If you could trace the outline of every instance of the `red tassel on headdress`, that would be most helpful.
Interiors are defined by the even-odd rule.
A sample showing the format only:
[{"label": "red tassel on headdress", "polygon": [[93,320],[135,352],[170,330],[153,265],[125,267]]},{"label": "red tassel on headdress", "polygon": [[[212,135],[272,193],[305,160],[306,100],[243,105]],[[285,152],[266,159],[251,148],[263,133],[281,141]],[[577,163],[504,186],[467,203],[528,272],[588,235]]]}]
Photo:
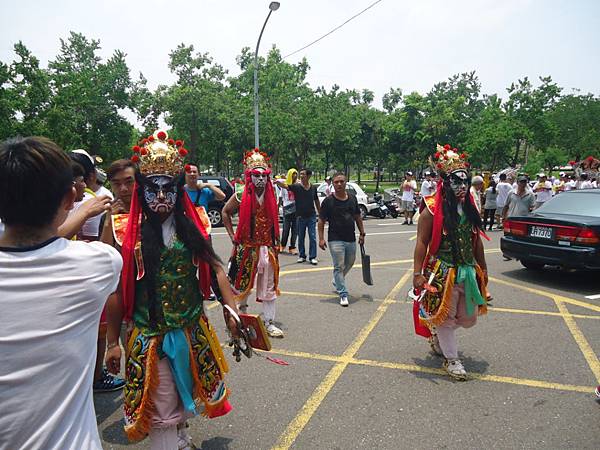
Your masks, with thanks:
[{"label": "red tassel on headdress", "polygon": [[[197,213],[197,212],[187,194],[184,194],[182,198],[185,215],[191,220],[202,235],[205,240],[209,241],[209,236]],[[211,274],[210,265],[203,261],[199,261],[198,266],[199,287],[205,299],[208,299],[211,293]]]},{"label": "red tassel on headdress", "polygon": [[129,217],[121,252],[123,264],[121,280],[122,290],[122,299],[124,307],[124,320],[127,322],[132,319],[135,293],[135,263],[134,250],[139,237],[140,229],[141,208],[137,194],[137,183],[135,183],[133,189],[134,194],[131,201]]},{"label": "red tassel on headdress", "polygon": [[[433,218],[432,237],[429,246],[428,255],[436,255],[441,242],[442,236],[444,219],[442,203],[443,199],[442,195],[443,191],[443,182],[441,178],[438,180],[435,199],[435,209]],[[426,264],[427,260],[423,262]]]},{"label": "red tassel on headdress", "polygon": [[[245,173],[245,188],[242,197],[239,214],[239,221],[235,236],[236,242],[243,242],[245,237],[250,237],[252,215],[257,207],[257,201],[255,193],[255,187],[251,180],[251,174],[248,169]],[[274,231],[275,237],[278,238],[279,234],[278,209],[273,186],[270,177],[265,186],[264,201],[268,216],[271,220]]]}]

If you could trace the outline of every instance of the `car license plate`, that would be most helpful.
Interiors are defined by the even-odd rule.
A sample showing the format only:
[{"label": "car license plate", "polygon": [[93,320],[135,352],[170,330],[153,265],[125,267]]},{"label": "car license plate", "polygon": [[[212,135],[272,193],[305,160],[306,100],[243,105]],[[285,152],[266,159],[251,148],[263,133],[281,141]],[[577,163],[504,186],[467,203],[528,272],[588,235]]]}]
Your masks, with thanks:
[{"label": "car license plate", "polygon": [[529,236],[532,237],[546,239],[552,239],[552,228],[548,227],[535,226],[531,226],[529,232]]}]

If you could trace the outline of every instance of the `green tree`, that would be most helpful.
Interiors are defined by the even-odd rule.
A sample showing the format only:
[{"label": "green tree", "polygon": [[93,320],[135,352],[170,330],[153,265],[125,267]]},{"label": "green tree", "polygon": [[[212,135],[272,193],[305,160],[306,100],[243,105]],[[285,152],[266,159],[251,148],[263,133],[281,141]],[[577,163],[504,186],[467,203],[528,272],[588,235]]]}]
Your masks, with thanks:
[{"label": "green tree", "polygon": [[521,123],[515,120],[502,109],[502,101],[494,95],[484,99],[485,106],[477,118],[470,123],[467,129],[465,147],[469,154],[472,165],[479,168],[486,168],[493,171],[510,165],[514,157],[516,140],[524,136],[528,136]]},{"label": "green tree", "polygon": [[535,88],[526,76],[525,78],[514,83],[507,89],[509,96],[505,106],[506,112],[516,121],[520,122],[522,135],[517,137],[515,144],[516,150],[513,157],[512,166],[517,165],[522,157],[522,152],[527,152],[534,147],[544,148],[550,145],[553,139],[552,129],[548,121],[545,113],[552,108],[560,96],[561,88],[556,85],[550,77],[539,77],[541,85]]},{"label": "green tree", "polygon": [[561,97],[552,110],[547,113],[547,119],[552,127],[555,135],[554,144],[565,151],[572,160],[580,160],[590,155],[600,155],[600,99],[590,94],[585,95],[569,95]]},{"label": "green tree", "polygon": [[130,91],[132,86],[124,53],[118,50],[105,62],[96,54],[100,49],[100,41],[87,39],[83,34],[71,32],[67,40],[61,40],[60,52],[54,60],[49,62],[49,74],[53,94],[51,98],[47,118],[48,134],[65,149],[83,148],[110,161],[126,155],[132,139],[133,127],[119,112],[131,107]]}]

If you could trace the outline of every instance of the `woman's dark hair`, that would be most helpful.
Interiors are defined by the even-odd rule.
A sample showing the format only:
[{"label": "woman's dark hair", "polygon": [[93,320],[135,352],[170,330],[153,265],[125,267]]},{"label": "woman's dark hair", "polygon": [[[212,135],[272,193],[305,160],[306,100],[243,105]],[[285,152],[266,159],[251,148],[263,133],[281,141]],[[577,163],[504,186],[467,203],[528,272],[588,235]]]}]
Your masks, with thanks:
[{"label": "woman's dark hair", "polygon": [[[149,303],[149,318],[154,325],[157,321],[156,296],[156,279],[160,266],[160,256],[164,245],[162,231],[162,227],[159,216],[148,208],[144,198],[144,187],[153,184],[148,178],[136,171],[137,193],[145,218],[142,222],[141,233],[141,246],[144,263],[147,294]],[[183,174],[172,181],[177,190],[175,207],[173,212],[175,223],[176,235],[188,250],[213,267],[221,262],[220,258],[216,255],[210,243],[205,239],[192,221],[184,215],[183,196],[187,194],[184,188],[185,179]]]},{"label": "woman's dark hair", "polygon": [[[66,194],[73,188],[73,176],[70,159],[57,144],[44,137],[18,137],[3,142],[0,146],[0,218],[6,225],[19,225],[33,227],[41,227],[49,225],[55,217]],[[44,184],[41,189],[39,183],[42,179]]]},{"label": "woman's dark hair", "polygon": [[496,181],[492,178],[490,181],[490,187],[492,187],[492,191],[495,195],[496,191],[496,185],[497,185]]},{"label": "woman's dark hair", "polygon": [[71,159],[78,163],[83,167],[84,171],[84,180],[88,181],[91,174],[95,171],[95,167],[93,163],[89,158],[84,155],[79,153],[71,152],[69,155]]},{"label": "woman's dark hair", "polygon": [[[444,217],[444,229],[448,235],[451,246],[453,261],[458,262],[459,258],[458,245],[456,233],[458,225],[460,219],[458,211],[458,200],[453,191],[450,185],[450,179],[448,175],[442,176],[444,190],[443,191],[443,200],[442,205]],[[463,205],[463,211],[468,221],[477,232],[481,231],[483,226],[480,214],[475,205],[469,200],[470,186],[470,177],[467,177],[467,186],[466,191],[467,198]]]},{"label": "woman's dark hair", "polygon": [[73,160],[71,162],[71,167],[73,174],[73,180],[78,177],[81,176],[81,177],[85,177],[85,171],[83,167],[77,162]]}]

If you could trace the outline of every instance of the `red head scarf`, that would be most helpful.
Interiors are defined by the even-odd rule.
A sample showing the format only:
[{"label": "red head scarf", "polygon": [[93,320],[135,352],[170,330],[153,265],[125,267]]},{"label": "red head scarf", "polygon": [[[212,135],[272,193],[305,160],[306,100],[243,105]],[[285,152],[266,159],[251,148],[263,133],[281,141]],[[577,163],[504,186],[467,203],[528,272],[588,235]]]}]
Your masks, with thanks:
[{"label": "red head scarf", "polygon": [[[249,238],[251,231],[251,223],[253,215],[257,209],[257,202],[255,186],[252,182],[250,170],[245,170],[245,188],[242,197],[239,214],[239,221],[235,236],[236,242],[243,242],[245,238]],[[279,238],[279,227],[277,202],[275,196],[274,189],[270,176],[266,182],[264,194],[264,203],[269,218],[273,226],[275,238]]]}]

